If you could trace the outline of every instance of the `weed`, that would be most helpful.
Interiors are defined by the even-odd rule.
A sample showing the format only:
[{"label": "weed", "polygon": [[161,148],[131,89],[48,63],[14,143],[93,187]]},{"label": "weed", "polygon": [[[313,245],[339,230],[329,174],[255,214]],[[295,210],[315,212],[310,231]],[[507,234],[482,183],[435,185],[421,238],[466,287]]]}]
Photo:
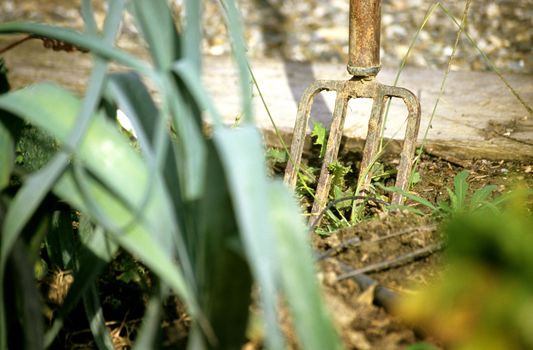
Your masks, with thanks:
[{"label": "weed", "polygon": [[323,158],[326,150],[327,140],[327,136],[328,132],[321,122],[314,122],[312,131],[311,136],[315,138],[314,144],[320,146],[319,158]]},{"label": "weed", "polygon": [[[479,211],[490,210],[494,212],[498,212],[500,207],[508,197],[503,195],[493,197],[493,193],[498,187],[494,185],[487,185],[475,191],[471,195],[469,192],[469,185],[467,180],[470,174],[468,170],[463,170],[454,177],[454,189],[447,188],[448,198],[435,204],[415,194],[403,191],[400,188],[377,185],[384,190],[390,192],[400,193],[408,199],[431,210],[434,215],[442,217],[453,217],[464,214],[472,214]],[[422,211],[409,206],[401,205],[399,206],[391,206],[390,209],[405,209],[422,214]]]}]

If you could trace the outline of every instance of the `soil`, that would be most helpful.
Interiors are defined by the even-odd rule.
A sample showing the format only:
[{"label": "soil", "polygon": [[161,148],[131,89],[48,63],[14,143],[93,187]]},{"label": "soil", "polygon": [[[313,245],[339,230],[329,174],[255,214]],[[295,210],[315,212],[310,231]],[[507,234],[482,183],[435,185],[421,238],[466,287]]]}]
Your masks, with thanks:
[{"label": "soil", "polygon": [[[434,220],[416,215],[399,213],[395,215],[388,215],[367,221],[350,228],[341,230],[326,238],[316,238],[315,243],[320,251],[331,254],[319,264],[327,303],[341,332],[346,349],[399,349],[423,339],[417,335],[412,329],[384,308],[374,305],[375,300],[374,296],[376,285],[363,290],[357,282],[346,276],[354,270],[393,260],[418,249],[424,248],[440,240]],[[380,286],[384,286],[397,293],[408,293],[414,285],[428,283],[438,272],[442,260],[440,254],[433,254],[425,258],[412,261],[397,268],[375,273],[369,274]],[[345,243],[355,239],[358,245]]]},{"label": "soil", "polygon": [[[328,256],[319,262],[320,273],[326,301],[338,327],[341,331],[343,341],[347,349],[402,349],[411,344],[419,342],[427,342],[438,346],[438,342],[403,323],[390,308],[376,306],[375,290],[376,286],[385,287],[400,295],[407,295],[416,288],[426,285],[439,276],[446,262],[442,249],[443,235],[440,230],[441,220],[431,214],[423,215],[403,212],[389,213],[381,213],[350,228],[339,229],[328,236],[313,235],[313,244],[321,257]],[[446,188],[452,189],[454,176],[466,167],[470,174],[469,181],[471,192],[490,184],[498,186],[496,195],[506,192],[519,183],[525,183],[530,189],[533,184],[532,163],[478,160],[466,162],[461,166],[430,155],[422,156],[418,169],[422,180],[414,186],[413,191],[434,203],[444,200],[448,197]],[[367,273],[377,284],[363,291],[353,279],[345,277],[356,269],[366,268],[392,261],[414,253],[423,253],[396,267]]]},{"label": "soil", "polygon": [[[442,220],[423,207],[417,207],[427,213],[423,215],[406,212],[387,212],[372,207],[369,216],[361,222],[351,227],[338,229],[327,234],[313,234],[312,241],[319,260],[319,277],[322,282],[325,298],[347,349],[402,349],[411,344],[422,342],[438,345],[437,341],[406,324],[394,314],[394,303],[389,300],[382,301],[377,290],[385,288],[399,295],[406,295],[438,278],[446,263],[443,250]],[[413,193],[435,204],[448,200],[448,188],[454,190],[454,176],[464,169],[469,171],[468,183],[470,193],[488,185],[497,185],[494,196],[498,196],[522,184],[530,188],[533,184],[533,166],[532,162],[444,159],[425,153],[416,167],[421,179],[412,189]],[[343,164],[356,168],[361,155],[345,149],[340,156]],[[362,271],[375,281],[371,287],[364,289],[349,275]],[[382,161],[386,170],[398,162],[393,155],[389,155]],[[304,159],[303,163],[312,168],[317,168],[316,160]],[[311,204],[304,198],[304,208]],[[416,207],[415,203],[407,201],[408,206]],[[319,154],[312,149],[308,154]],[[274,167],[279,170],[283,167]]]},{"label": "soil", "polygon": [[[418,343],[428,343],[440,348],[438,341],[422,331],[403,322],[394,312],[394,300],[380,299],[378,291],[384,289],[399,296],[411,294],[417,287],[426,285],[439,276],[446,263],[443,251],[443,235],[440,230],[441,219],[430,213],[423,215],[402,211],[391,212],[375,209],[373,215],[354,226],[336,230],[326,235],[312,232],[312,243],[317,256],[318,277],[321,282],[325,300],[341,336],[346,349],[403,349],[410,345]],[[430,155],[423,155],[418,169],[422,180],[413,187],[414,192],[434,203],[447,199],[447,188],[453,188],[453,177],[468,165],[470,190],[473,191],[489,184],[498,185],[497,194],[506,192],[519,182],[525,183],[529,188],[533,187],[533,164],[524,162],[475,160],[461,166]],[[131,257],[120,255],[100,280],[101,299],[106,316],[116,348],[123,349],[130,348],[141,320],[146,298],[139,286],[131,283],[120,266],[132,266]],[[184,348],[190,323],[184,308],[176,298],[170,298],[167,302],[162,326],[165,348]],[[66,326],[59,342],[62,348],[90,349],[95,348],[86,321],[73,319]],[[356,270],[371,268],[365,274],[375,282],[364,290],[349,274]],[[263,348],[261,337],[254,334],[253,327],[249,334],[250,339],[242,348],[248,350]],[[289,321],[284,321],[283,327],[289,339],[290,348],[298,349]],[[131,295],[128,300],[116,299],[117,288],[122,291],[119,295]],[[403,257],[409,257],[398,264],[384,266]],[[141,266],[137,272],[145,273]],[[273,168],[281,169],[280,163]],[[386,161],[394,164],[393,158]],[[282,315],[282,320],[288,319]]]}]

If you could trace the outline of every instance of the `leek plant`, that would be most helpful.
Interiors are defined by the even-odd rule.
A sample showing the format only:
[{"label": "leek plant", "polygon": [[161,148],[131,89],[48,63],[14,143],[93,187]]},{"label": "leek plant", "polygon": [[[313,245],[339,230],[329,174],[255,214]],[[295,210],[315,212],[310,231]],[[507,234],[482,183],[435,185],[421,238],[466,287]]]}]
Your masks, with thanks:
[{"label": "leek plant", "polygon": [[[191,349],[213,348],[236,349],[243,345],[251,302],[252,288],[257,287],[263,322],[266,347],[284,350],[286,341],[279,325],[280,299],[287,305],[301,347],[307,349],[337,349],[340,343],[322,302],[304,224],[291,194],[280,182],[267,177],[261,136],[252,122],[250,80],[238,10],[233,0],[221,0],[236,63],[240,73],[243,121],[238,128],[226,127],[201,82],[201,0],[185,0],[185,26],[178,32],[166,0],[109,0],[107,14],[101,30],[96,24],[90,0],[82,0],[81,12],[85,25],[83,32],[34,23],[0,23],[0,34],[26,33],[72,45],[91,54],[93,65],[85,95],[80,98],[59,85],[39,83],[0,95],[0,280],[0,350],[11,348],[41,349],[52,345],[71,309],[82,300],[97,346],[102,349],[113,347],[98,297],[96,280],[120,247],[140,260],[157,278],[133,347],[137,349],[160,348],[158,334],[163,302],[170,292],[175,293],[185,305],[192,321],[187,347]],[[72,270],[74,279],[60,311],[46,327],[42,320],[34,269],[35,256],[43,246],[60,266]],[[26,122],[59,145],[42,164],[20,175],[15,164],[15,145]],[[152,57],[148,62],[116,48],[114,44],[126,11],[132,15]],[[119,108],[132,122],[137,139],[135,147],[114,121]],[[65,203],[79,212],[80,228],[74,232]],[[161,102],[155,103],[145,84],[149,80],[156,89]],[[108,66],[113,62],[128,68],[125,72],[111,73]],[[209,137],[203,131],[205,121],[213,126]],[[41,223],[51,218],[51,226]]]}]

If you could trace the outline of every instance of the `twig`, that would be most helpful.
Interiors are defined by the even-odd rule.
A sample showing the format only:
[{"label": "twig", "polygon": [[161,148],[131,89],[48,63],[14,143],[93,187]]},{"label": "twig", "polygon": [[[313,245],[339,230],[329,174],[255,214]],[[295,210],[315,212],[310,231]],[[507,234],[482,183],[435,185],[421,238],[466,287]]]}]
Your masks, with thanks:
[{"label": "twig", "polygon": [[350,247],[354,248],[364,243],[374,243],[393,238],[399,236],[407,234],[414,233],[414,231],[432,231],[437,228],[437,224],[429,224],[429,225],[410,227],[400,231],[384,236],[374,239],[366,241],[362,241],[357,237],[351,238],[341,242],[340,244],[327,250],[318,256],[317,260],[321,260],[334,254],[345,248]]},{"label": "twig", "polygon": [[40,35],[34,34],[30,34],[0,49],[0,55],[27,41],[33,39],[37,39],[42,41],[44,47],[56,51],[62,51],[69,52],[78,51],[86,54],[89,50],[79,47],[73,44],[68,43],[60,40],[50,38]]},{"label": "twig", "polygon": [[414,251],[401,256],[393,260],[380,262],[375,264],[369,265],[362,268],[353,270],[338,277],[336,281],[339,281],[356,276],[362,274],[382,271],[396,267],[398,267],[415,260],[426,257],[430,255],[439,250],[443,249],[444,245],[443,243],[436,243],[420,249]]},{"label": "twig", "polygon": [[23,43],[28,40],[33,39],[33,35],[29,34],[31,35],[28,35],[23,38],[11,43],[4,47],[0,49],[0,55]]}]

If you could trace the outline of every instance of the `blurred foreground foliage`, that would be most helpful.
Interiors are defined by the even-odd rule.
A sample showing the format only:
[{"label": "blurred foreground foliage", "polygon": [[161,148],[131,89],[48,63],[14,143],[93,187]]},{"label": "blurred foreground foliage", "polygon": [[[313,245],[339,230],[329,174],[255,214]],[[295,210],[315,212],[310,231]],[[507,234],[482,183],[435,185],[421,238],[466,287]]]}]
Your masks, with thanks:
[{"label": "blurred foreground foliage", "polygon": [[529,349],[533,348],[533,217],[530,205],[532,192],[528,189],[516,189],[506,204],[505,209],[498,213],[488,209],[483,211],[455,216],[444,226],[447,237],[447,266],[437,282],[426,287],[420,292],[405,300],[398,310],[404,318],[432,334],[449,349],[469,349],[490,350]]},{"label": "blurred foreground foliage", "polygon": [[[167,0],[109,0],[103,25],[98,27],[91,0],[81,0],[81,16],[85,25],[84,32],[37,23],[1,22],[0,34],[25,34],[51,44],[57,50],[90,52],[94,61],[84,96],[77,96],[59,85],[39,82],[11,92],[3,63],[0,74],[0,349],[71,348],[58,336],[76,313],[93,337],[85,342],[106,350],[121,346],[108,328],[110,314],[103,311],[102,289],[119,293],[118,283],[142,285],[142,298],[113,321],[126,322],[128,312],[134,310],[143,317],[125,344],[134,349],[158,349],[164,347],[162,321],[169,312],[166,302],[177,298],[185,320],[179,346],[190,349],[239,349],[244,345],[251,306],[255,295],[264,335],[260,340],[270,349],[284,349],[287,341],[280,326],[280,300],[285,301],[299,342],[305,349],[339,349],[340,342],[321,298],[306,227],[290,191],[279,181],[268,177],[260,132],[254,126],[251,105],[251,80],[238,9],[234,0],[220,0],[238,68],[243,119],[238,128],[225,125],[201,81],[202,1],[183,0],[186,22],[185,28],[177,28]],[[125,14],[131,16],[150,53],[150,59],[144,60],[114,46]],[[53,293],[54,310],[45,308],[38,285],[54,270],[63,284]],[[128,117],[137,138],[134,144],[116,123],[118,109]],[[117,271],[116,284],[110,287],[106,269],[116,260],[119,253],[125,271]],[[125,296],[115,295],[110,299],[115,305],[127,304]],[[120,72],[109,71],[110,62],[124,67]],[[205,122],[212,124],[210,135],[204,133]],[[56,282],[48,284],[49,289],[56,289]],[[159,95],[156,103],[151,88]]]}]

